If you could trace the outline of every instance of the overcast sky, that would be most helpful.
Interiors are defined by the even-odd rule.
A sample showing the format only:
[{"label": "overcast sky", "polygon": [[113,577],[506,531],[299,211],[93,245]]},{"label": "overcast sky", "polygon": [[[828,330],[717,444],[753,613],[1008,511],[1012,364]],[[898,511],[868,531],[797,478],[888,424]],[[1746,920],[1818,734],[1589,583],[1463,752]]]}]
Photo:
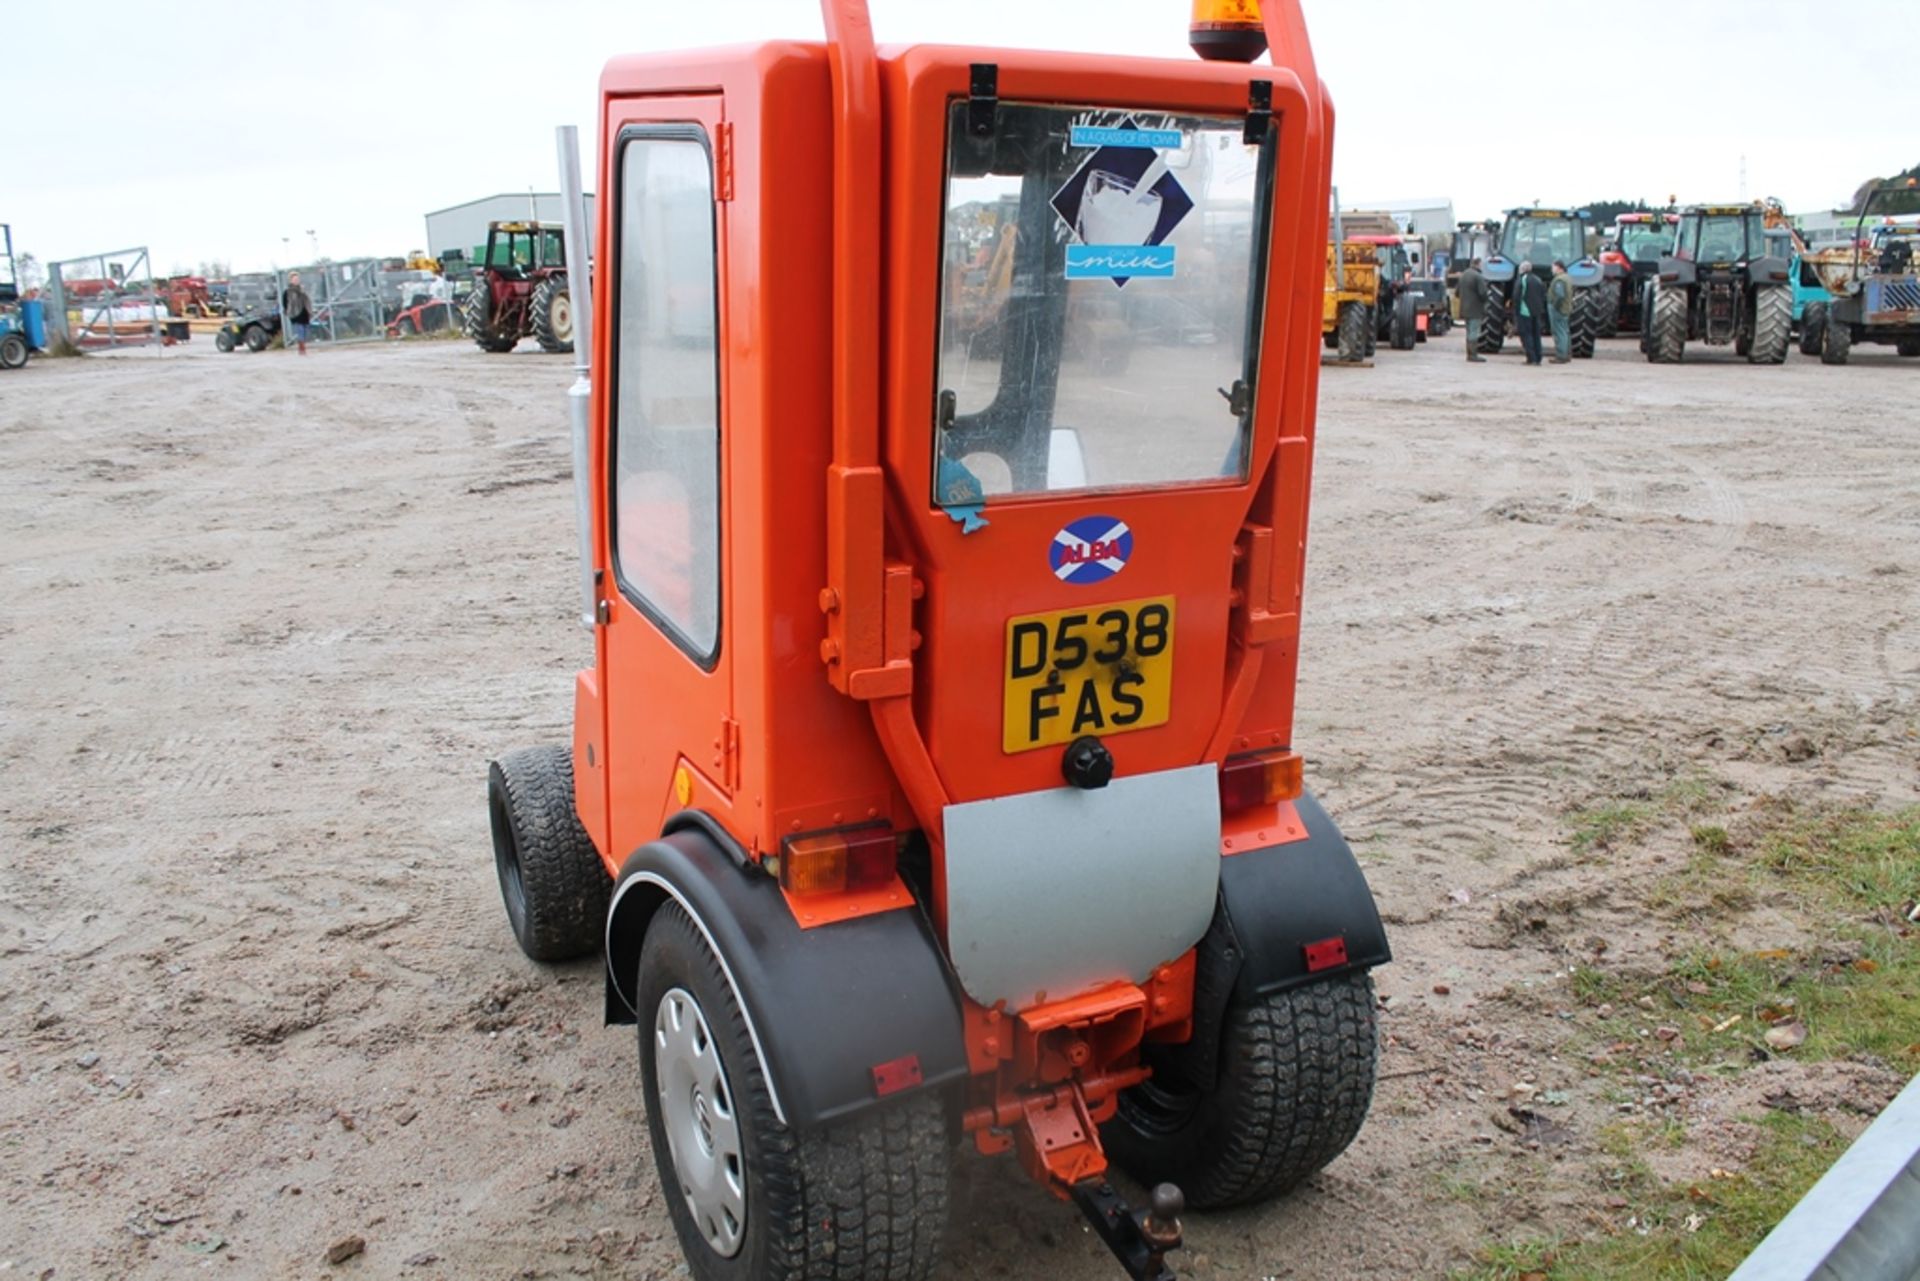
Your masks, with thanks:
[{"label": "overcast sky", "polygon": [[[15,248],[49,260],[147,243],[161,272],[219,258],[242,270],[329,256],[396,255],[425,244],[423,212],[495,192],[556,188],[555,124],[592,125],[597,74],[607,55],[777,36],[820,37],[818,10],[809,0],[477,0],[230,4],[196,0],[3,0],[9,124],[0,134],[0,221],[13,223]],[[1636,197],[1723,200],[1738,197],[1744,155],[1749,196],[1777,195],[1796,213],[1845,200],[1861,180],[1920,162],[1920,78],[1903,71],[1905,52],[1920,46],[1918,0],[1618,0],[1592,5],[1519,0],[1304,0],[1320,64],[1340,111],[1335,177],[1348,201],[1451,195],[1460,217],[1487,216],[1512,205]],[[878,39],[1184,56],[1188,0],[871,0]]]}]

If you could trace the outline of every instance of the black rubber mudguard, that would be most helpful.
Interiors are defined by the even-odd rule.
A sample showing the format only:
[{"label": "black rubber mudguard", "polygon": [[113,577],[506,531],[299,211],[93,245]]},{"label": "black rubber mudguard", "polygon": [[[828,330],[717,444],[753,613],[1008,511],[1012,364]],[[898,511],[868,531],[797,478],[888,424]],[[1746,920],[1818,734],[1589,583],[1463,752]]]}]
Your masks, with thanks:
[{"label": "black rubber mudguard", "polygon": [[743,1011],[785,1125],[803,1129],[837,1121],[878,1103],[958,1080],[968,1074],[959,1001],[932,931],[916,906],[802,930],[774,880],[741,853],[722,829],[704,814],[677,815],[665,835],[633,852],[617,880],[606,929],[606,1007],[608,1023],[634,1023],[633,999],[641,947],[656,910],[670,898],[679,901],[717,953]]},{"label": "black rubber mudguard", "polygon": [[1183,1045],[1161,1051],[1181,1078],[1207,1089],[1215,1080],[1222,1022],[1229,1002],[1245,1005],[1271,994],[1388,963],[1392,956],[1374,898],[1348,843],[1315,798],[1305,793],[1294,804],[1308,834],[1306,839],[1222,859],[1220,893],[1212,923],[1198,946],[1193,1037]]}]

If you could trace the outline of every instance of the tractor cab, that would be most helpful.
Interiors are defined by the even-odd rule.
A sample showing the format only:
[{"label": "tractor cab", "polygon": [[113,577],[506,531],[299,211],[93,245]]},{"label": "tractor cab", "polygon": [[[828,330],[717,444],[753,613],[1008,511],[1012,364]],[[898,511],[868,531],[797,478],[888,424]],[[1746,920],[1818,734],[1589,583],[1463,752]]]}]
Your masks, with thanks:
[{"label": "tractor cab", "polygon": [[1738,266],[1769,255],[1763,210],[1756,206],[1696,206],[1681,212],[1669,256],[1695,264],[1700,271],[1730,273]]},{"label": "tractor cab", "polygon": [[1620,255],[1630,263],[1655,263],[1662,256],[1670,252],[1673,244],[1674,233],[1679,221],[1678,216],[1669,214],[1640,213],[1621,215],[1618,221],[1616,246]]},{"label": "tractor cab", "polygon": [[1596,338],[1607,332],[1614,317],[1615,292],[1597,288],[1606,276],[1600,263],[1586,252],[1591,215],[1583,210],[1524,208],[1509,211],[1501,228],[1498,251],[1485,260],[1483,271],[1489,286],[1488,310],[1481,332],[1481,353],[1494,354],[1502,349],[1509,326],[1512,294],[1523,271],[1550,283],[1554,262],[1563,263],[1575,292],[1575,308],[1570,320],[1572,357],[1580,359],[1593,357]]},{"label": "tractor cab", "polygon": [[477,256],[477,265],[510,279],[525,279],[530,274],[548,268],[565,268],[563,231],[560,227],[524,222],[493,222],[489,227],[487,242]]},{"label": "tractor cab", "polygon": [[[695,1278],[813,1276],[816,1260],[859,1259],[865,1277],[925,1277],[945,1223],[950,1139],[1013,1155],[1040,1185],[1077,1206],[1133,1278],[1165,1279],[1183,1213],[1278,1197],[1338,1156],[1358,1132],[1371,1096],[1377,1041],[1370,971],[1390,958],[1380,918],[1351,849],[1306,786],[1294,704],[1329,199],[1331,117],[1296,0],[1197,5],[1194,60],[874,43],[864,0],[822,0],[827,38],[614,58],[601,76],[590,391],[574,399],[589,666],[577,674],[572,743],[503,754],[488,774],[495,862],[515,939],[539,961],[604,952],[608,1020],[635,1026],[651,1146],[675,1228]],[[1116,1163],[1153,1188],[1150,1207],[1127,1207],[1106,1175]]]}]

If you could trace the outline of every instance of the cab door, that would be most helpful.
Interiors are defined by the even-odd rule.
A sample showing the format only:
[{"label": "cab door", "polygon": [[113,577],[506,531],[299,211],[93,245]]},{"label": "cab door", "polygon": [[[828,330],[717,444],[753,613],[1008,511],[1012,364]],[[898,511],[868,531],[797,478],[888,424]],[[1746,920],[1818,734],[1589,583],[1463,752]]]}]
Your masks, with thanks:
[{"label": "cab door", "polygon": [[715,163],[724,104],[718,94],[611,100],[603,123],[608,146],[602,178],[604,269],[602,343],[595,365],[605,372],[600,399],[606,506],[602,621],[612,848],[622,854],[659,835],[665,816],[691,806],[724,810],[733,790],[733,669],[726,627],[731,596],[725,523],[728,464],[726,373],[722,343],[726,228]]}]

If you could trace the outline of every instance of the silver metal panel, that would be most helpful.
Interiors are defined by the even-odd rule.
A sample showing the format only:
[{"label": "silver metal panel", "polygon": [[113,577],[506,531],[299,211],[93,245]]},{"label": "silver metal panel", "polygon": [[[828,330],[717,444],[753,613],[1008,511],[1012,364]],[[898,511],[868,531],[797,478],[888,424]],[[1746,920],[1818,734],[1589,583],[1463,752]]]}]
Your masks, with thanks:
[{"label": "silver metal panel", "polygon": [[949,949],[961,985],[972,998],[988,1006],[1003,999],[1018,1009],[1044,997],[1056,1001],[1116,980],[1140,982],[1157,966],[1182,954],[1203,935],[1212,916],[1218,887],[1220,823],[1217,767],[1205,765],[1117,779],[1104,789],[1084,790],[1069,787],[950,806],[944,810]]},{"label": "silver metal panel", "polygon": [[1733,1273],[1730,1281],[1906,1281],[1920,1276],[1920,1077],[1916,1077]]}]

